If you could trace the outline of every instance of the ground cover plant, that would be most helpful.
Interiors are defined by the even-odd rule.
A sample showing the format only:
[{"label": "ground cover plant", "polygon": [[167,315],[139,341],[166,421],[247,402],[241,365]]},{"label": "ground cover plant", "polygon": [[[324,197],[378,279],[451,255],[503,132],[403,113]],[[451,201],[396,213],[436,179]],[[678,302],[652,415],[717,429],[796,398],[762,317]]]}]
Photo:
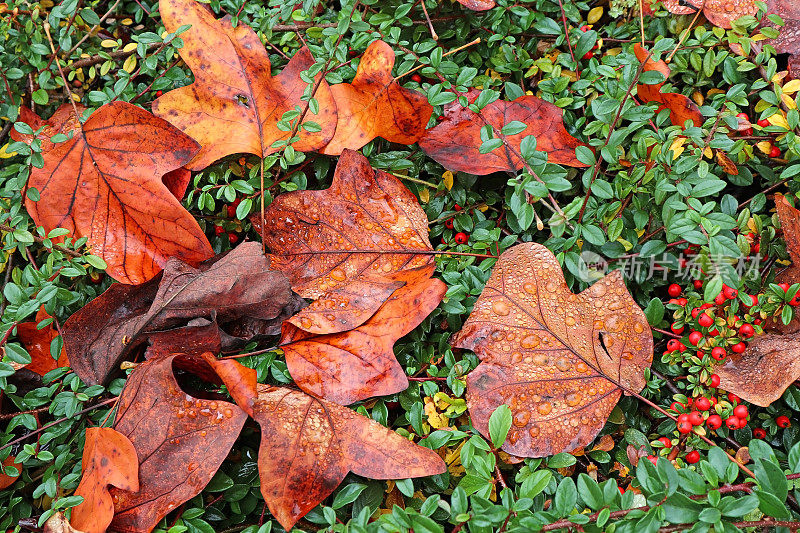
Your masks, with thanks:
[{"label": "ground cover plant", "polygon": [[800,315],[800,140],[800,7],[790,0],[608,0],[362,0],[283,2],[168,0],[0,2],[0,271],[4,277],[0,315],[0,527],[6,531],[88,532],[459,531],[693,532],[800,530]]}]

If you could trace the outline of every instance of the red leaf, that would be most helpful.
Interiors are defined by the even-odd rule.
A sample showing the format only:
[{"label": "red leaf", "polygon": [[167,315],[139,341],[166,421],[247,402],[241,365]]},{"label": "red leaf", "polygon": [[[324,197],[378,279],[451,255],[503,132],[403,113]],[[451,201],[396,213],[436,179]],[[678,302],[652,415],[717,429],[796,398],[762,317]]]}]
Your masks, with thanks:
[{"label": "red leaf", "polygon": [[42,376],[48,372],[57,368],[69,366],[69,361],[63,346],[58,360],[53,359],[51,352],[51,343],[59,334],[52,323],[41,329],[37,329],[37,324],[48,318],[52,318],[45,310],[43,304],[36,315],[35,321],[22,323],[17,326],[17,336],[22,344],[31,356],[31,362],[23,367]]},{"label": "red leaf", "polygon": [[[563,126],[563,111],[554,105],[534,96],[525,95],[511,102],[498,100],[487,105],[478,113],[461,106],[457,100],[445,106],[443,120],[435,127],[429,130],[419,142],[420,148],[429,156],[449,170],[481,175],[502,171],[515,172],[523,167],[520,151],[520,144],[523,138],[532,135],[536,137],[538,150],[548,153],[548,162],[576,167],[586,167],[575,157],[575,148],[585,145],[569,134]],[[497,132],[512,121],[521,121],[527,128],[518,134],[504,136],[511,149],[504,145],[484,155],[479,152],[481,144],[481,129],[489,123]],[[481,92],[473,89],[467,95],[468,102],[473,103]]]}]

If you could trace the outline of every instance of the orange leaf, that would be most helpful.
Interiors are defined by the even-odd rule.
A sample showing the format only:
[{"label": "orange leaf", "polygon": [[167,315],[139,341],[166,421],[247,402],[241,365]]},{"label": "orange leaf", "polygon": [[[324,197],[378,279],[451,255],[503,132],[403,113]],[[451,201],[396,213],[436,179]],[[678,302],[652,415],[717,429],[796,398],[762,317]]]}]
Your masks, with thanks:
[{"label": "orange leaf", "polygon": [[362,325],[350,331],[326,335],[312,335],[302,331],[289,322],[284,323],[282,346],[289,371],[298,387],[309,393],[345,405],[371,397],[392,394],[407,389],[408,381],[404,371],[395,358],[393,348],[395,342],[418,326],[438,305],[446,292],[447,286],[439,280],[430,278],[427,269],[419,273],[419,278],[396,290],[377,312]]},{"label": "orange leaf", "polygon": [[137,455],[133,445],[126,436],[110,428],[95,427],[86,429],[86,435],[82,461],[82,478],[74,494],[84,498],[84,502],[72,509],[70,522],[73,527],[88,533],[104,533],[113,519],[114,513],[114,504],[108,489],[109,484],[125,491],[139,491]]},{"label": "orange leaf", "polygon": [[292,288],[303,297],[317,300],[289,320],[295,326],[313,334],[326,334],[346,331],[362,324],[374,314],[384,301],[420,267],[433,268],[433,256],[418,252],[432,250],[428,235],[428,219],[416,198],[397,178],[372,168],[366,158],[357,152],[345,150],[338,162],[331,186],[328,190],[290,192],[278,196],[265,213],[265,228],[261,227],[260,215],[250,218],[272,252],[272,267],[285,273],[292,282]]},{"label": "orange leaf", "polygon": [[22,464],[16,462],[15,457],[10,455],[2,463],[2,467],[7,467],[12,466],[16,468],[18,473],[15,475],[9,475],[5,473],[3,469],[0,469],[0,491],[10,486],[20,477],[22,470]]},{"label": "orange leaf", "polygon": [[[113,102],[100,108],[79,128],[64,106],[55,115],[51,128],[62,133],[73,133],[72,138],[45,151],[43,168],[32,168],[29,184],[40,192],[40,201],[26,200],[26,207],[36,223],[48,231],[60,227],[70,230],[75,238],[87,237],[93,254],[106,260],[109,275],[121,282],[136,284],[145,282],[159,272],[169,257],[177,257],[190,263],[197,263],[213,255],[210,244],[197,223],[162,182],[162,176],[182,166],[196,153],[197,143],[167,123],[138,107],[124,102]],[[42,121],[34,119],[32,127]]]},{"label": "orange leaf", "polygon": [[[661,92],[664,82],[652,85],[642,84],[637,85],[637,94],[644,103],[653,101],[661,104],[658,108],[659,112],[665,108],[670,110],[670,119],[673,125],[683,127],[687,120],[691,120],[694,126],[701,127],[703,122],[703,117],[697,105],[688,97],[679,93]],[[635,54],[638,60],[645,63],[643,71],[659,71],[667,78],[671,72],[664,60],[656,61],[649,58],[648,53],[638,42],[634,47]]]},{"label": "orange leaf", "polygon": [[[461,106],[457,100],[445,106],[443,120],[435,127],[429,130],[419,142],[420,148],[429,156],[449,170],[481,175],[502,171],[515,172],[523,167],[520,151],[520,144],[523,138],[532,135],[536,137],[538,150],[548,153],[548,162],[576,167],[586,167],[575,157],[575,149],[584,144],[569,134],[563,126],[563,111],[555,105],[533,96],[525,95],[511,102],[498,100],[487,105],[478,113]],[[497,132],[513,121],[519,121],[528,126],[521,133],[504,136],[509,147],[503,146],[483,155],[478,151],[482,143],[481,130],[489,123]],[[466,95],[469,102],[473,103],[481,92],[472,88]]]},{"label": "orange leaf", "polygon": [[662,3],[667,10],[674,14],[694,14],[697,10],[702,9],[705,16],[711,23],[717,26],[728,29],[732,27],[730,22],[746,15],[755,15],[757,11],[757,7],[754,0],[662,0]]},{"label": "orange leaf", "polygon": [[646,318],[627,290],[619,271],[614,271],[577,295],[569,290],[558,262],[552,253],[541,244],[528,243],[515,246],[502,254],[471,315],[452,341],[454,347],[474,350],[482,363],[467,376],[467,400],[474,427],[487,437],[489,416],[501,404],[509,405],[513,415],[513,423],[503,450],[517,456],[540,457],[584,447],[594,439],[625,389],[638,393],[646,383],[643,372],[652,363],[653,339]]},{"label": "orange leaf", "polygon": [[[202,144],[201,150],[186,168],[199,171],[222,157],[237,153],[251,153],[261,157],[282,150],[284,146],[272,146],[276,141],[288,139],[290,132],[278,129],[277,125],[284,113],[304,104],[301,99],[307,85],[299,75],[315,63],[307,48],[300,49],[280,74],[272,78],[269,57],[257,34],[245,23],[234,28],[228,17],[218,20],[201,4],[192,0],[160,0],[159,10],[167,32],[174,32],[183,25],[191,24],[191,28],[180,35],[185,44],[178,53],[196,77],[193,84],[168,92],[153,102],[153,112],[167,120]],[[303,120],[316,122],[322,129],[318,132],[298,131],[299,140],[292,145],[296,150],[307,151],[322,148],[332,138],[336,123],[336,106],[327,83],[322,80],[314,95],[319,105],[319,114],[308,112]],[[320,74],[314,79],[319,82]]]},{"label": "orange leaf", "polygon": [[45,310],[43,304],[36,315],[35,321],[22,323],[17,326],[17,336],[22,344],[31,356],[31,363],[27,364],[25,368],[42,376],[48,372],[57,368],[69,366],[69,362],[63,345],[58,361],[52,358],[51,351],[51,343],[59,334],[52,323],[41,329],[37,329],[37,324],[48,318],[52,318]]},{"label": "orange leaf", "polygon": [[259,385],[254,418],[261,424],[262,434],[258,460],[262,493],[271,512],[287,531],[303,516],[330,495],[349,472],[374,479],[401,479],[439,474],[446,470],[446,465],[434,451],[418,446],[376,422],[349,409],[287,388]]},{"label": "orange leaf", "polygon": [[235,442],[247,418],[247,414],[235,404],[226,401],[198,399],[181,390],[172,371],[176,355],[148,360],[138,365],[128,380],[119,401],[118,413],[114,428],[132,442],[138,456],[140,489],[136,492],[112,489],[115,513],[111,528],[115,531],[135,533],[152,530],[161,519],[184,502],[200,493],[214,475]]},{"label": "orange leaf", "polygon": [[360,61],[356,75],[352,82],[333,85],[331,90],[338,112],[338,121],[334,136],[321,152],[327,155],[339,155],[346,149],[357,150],[378,136],[392,142],[403,144],[413,144],[422,136],[433,109],[424,94],[402,87],[391,75],[395,60],[394,50],[382,40],[375,40],[366,50]]}]

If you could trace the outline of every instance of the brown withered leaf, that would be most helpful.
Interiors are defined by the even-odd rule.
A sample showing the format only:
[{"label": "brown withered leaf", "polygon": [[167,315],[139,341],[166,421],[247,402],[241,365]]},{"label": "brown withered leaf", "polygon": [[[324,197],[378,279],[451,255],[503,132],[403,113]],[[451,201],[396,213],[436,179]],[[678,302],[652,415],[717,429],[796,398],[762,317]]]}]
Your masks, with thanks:
[{"label": "brown withered leaf", "polygon": [[488,437],[488,421],[492,412],[501,404],[509,405],[514,420],[503,449],[511,454],[527,457],[541,457],[586,446],[595,438],[625,389],[637,392],[645,385],[643,370],[651,365],[653,351],[652,335],[646,319],[626,288],[619,271],[614,271],[579,294],[573,294],[567,286],[559,263],[547,248],[534,242],[514,246],[502,254],[471,315],[452,341],[454,347],[474,350],[482,363],[467,376],[467,400],[474,427]]},{"label": "brown withered leaf", "polygon": [[756,405],[764,407],[779,399],[785,391],[796,379],[800,378],[800,338],[795,334],[786,335],[774,333],[767,333],[753,337],[743,354],[730,354],[723,365],[716,367],[715,372],[720,378],[720,388],[733,393],[745,400]]},{"label": "brown withered leaf", "polygon": [[272,514],[288,532],[295,522],[331,494],[349,472],[374,479],[401,479],[439,474],[446,470],[446,465],[434,451],[419,446],[372,420],[346,408],[292,389],[259,385],[254,417],[262,427],[261,445],[258,459],[261,483],[261,491]]},{"label": "brown withered leaf", "polygon": [[[767,14],[775,14],[780,16],[785,24],[780,29],[779,36],[775,39],[764,41],[774,46],[777,53],[781,54],[785,53],[790,55],[788,65],[791,76],[796,79],[800,79],[800,4],[795,0],[767,0]],[[771,24],[771,21],[765,16],[762,22]]]},{"label": "brown withered leaf", "polygon": [[[192,170],[201,170],[222,157],[237,153],[251,153],[261,157],[282,150],[285,146],[273,146],[274,141],[287,140],[291,132],[278,129],[277,125],[285,112],[293,109],[299,103],[308,84],[300,79],[300,74],[315,63],[307,47],[298,51],[279,75],[272,77],[269,55],[255,32],[247,24],[238,24],[234,29],[229,17],[219,20],[201,4],[192,0],[159,0],[159,10],[167,32],[174,32],[183,25],[191,24],[191,28],[181,34],[184,44],[178,53],[195,75],[195,83],[168,92],[153,102],[152,111],[201,143],[202,149],[186,166]],[[296,150],[305,151],[323,148],[333,136],[337,118],[336,105],[327,82],[321,81],[314,95],[319,104],[319,113],[308,112],[304,120],[316,122],[322,128],[312,133],[301,128],[298,132],[299,140],[292,145]]]},{"label": "brown withered leaf", "polygon": [[135,492],[139,490],[137,455],[133,445],[127,437],[111,428],[99,427],[86,428],[86,433],[82,461],[82,477],[75,494],[84,498],[82,503],[72,509],[70,520],[72,526],[87,533],[104,533],[112,521],[114,514],[114,504],[108,489],[110,485],[122,490]]},{"label": "brown withered leaf", "polygon": [[[644,102],[656,102],[660,104],[658,108],[659,112],[665,108],[670,111],[670,119],[673,125],[683,127],[687,120],[691,120],[694,126],[701,127],[703,122],[703,117],[697,105],[688,97],[678,93],[662,92],[663,82],[658,84],[637,84],[637,95]],[[668,78],[671,71],[664,60],[655,61],[650,58],[646,49],[637,43],[634,47],[635,54],[638,60],[644,63],[644,71],[658,71]]]},{"label": "brown withered leaf", "polygon": [[[781,397],[785,391],[796,379],[800,378],[800,338],[797,334],[800,324],[796,318],[786,325],[779,319],[775,320],[770,319],[765,322],[764,327],[767,333],[753,337],[747,344],[745,351],[740,354],[731,354],[722,365],[714,370],[720,377],[720,387],[739,396],[745,400],[760,406],[767,406]],[[800,262],[800,211],[792,206],[783,195],[775,194],[776,209],[787,248],[793,263],[792,267],[778,275],[775,282],[800,283],[800,271],[797,266]]]},{"label": "brown withered leaf", "polygon": [[[161,342],[160,353],[186,351],[181,344],[186,335],[196,334],[194,351],[214,350],[219,338],[206,333],[210,322],[223,329],[244,319],[255,320],[265,325],[264,332],[277,335],[282,321],[304,305],[301,299],[291,292],[289,282],[281,272],[269,269],[269,259],[264,256],[259,243],[245,242],[230,252],[212,259],[195,268],[176,259],[169,261],[162,276],[140,286],[133,287],[114,284],[104,293],[69,318],[63,326],[65,346],[73,368],[86,383],[104,383],[124,358],[157,336]],[[196,332],[181,329],[184,336],[172,338],[166,332],[187,327],[207,328]],[[207,347],[202,346],[205,341],[214,343]]]},{"label": "brown withered leaf", "polygon": [[55,512],[45,523],[43,529],[44,533],[86,533],[72,527],[63,512]]},{"label": "brown withered leaf", "polygon": [[728,29],[732,28],[731,21],[735,20],[745,15],[755,15],[757,11],[757,7],[754,0],[662,0],[662,3],[667,10],[674,14],[694,14],[699,10],[703,10],[703,14],[713,25]]},{"label": "brown withered leaf", "polygon": [[370,397],[392,394],[407,389],[408,381],[405,372],[395,358],[393,348],[395,342],[418,326],[438,305],[446,291],[446,285],[439,280],[428,277],[427,272],[420,272],[419,277],[393,293],[371,318],[359,327],[345,332],[323,335],[310,334],[287,322],[283,327],[282,345],[288,369],[296,384],[306,392],[343,405],[347,405]]},{"label": "brown withered leaf", "polygon": [[475,11],[484,11],[493,8],[496,4],[494,0],[457,0],[460,4],[469,9]]},{"label": "brown withered leaf", "polygon": [[251,218],[272,253],[272,268],[284,272],[290,279],[294,290],[305,298],[315,299],[313,303],[289,320],[297,327],[310,333],[323,334],[342,332],[357,327],[371,317],[389,296],[406,282],[410,271],[413,278],[417,269],[424,267],[433,272],[434,261],[431,255],[419,253],[432,250],[428,235],[428,219],[414,195],[394,176],[372,168],[366,158],[355,151],[345,150],[340,156],[330,189],[318,191],[298,191],[279,195],[265,212],[266,227],[262,229],[259,215]]},{"label": "brown withered leaf", "polygon": [[47,313],[42,305],[37,313],[34,321],[21,323],[17,327],[17,336],[31,357],[31,362],[23,367],[42,376],[48,372],[57,368],[69,366],[66,350],[62,347],[58,360],[53,359],[51,352],[51,343],[59,334],[52,323],[41,329],[37,327],[40,322],[52,317]]},{"label": "brown withered leaf", "polygon": [[[173,183],[173,192],[164,183],[163,176],[181,167],[193,157],[199,147],[196,142],[165,121],[129,103],[117,101],[100,107],[81,126],[70,111],[72,107],[67,103],[48,121],[30,117],[32,113],[23,113],[20,119],[32,122],[32,126],[48,123],[47,133],[72,133],[72,138],[60,144],[47,144],[42,168],[33,167],[28,185],[41,193],[38,201],[26,199],[26,208],[36,223],[49,231],[56,228],[68,229],[74,238],[87,237],[92,253],[106,260],[108,274],[118,281],[134,284],[143,283],[156,275],[170,257],[176,257],[195,265],[213,255],[210,244],[194,218],[172,194],[179,191],[181,183]],[[12,129],[14,139],[30,142],[31,136],[19,135]]]},{"label": "brown withered leaf", "polygon": [[[584,144],[567,132],[563,125],[563,111],[553,104],[534,96],[526,95],[511,101],[497,100],[487,105],[478,113],[461,106],[458,100],[444,106],[443,118],[439,124],[426,132],[425,136],[419,141],[420,148],[429,156],[449,170],[481,175],[502,171],[515,172],[523,167],[520,155],[520,144],[523,138],[530,135],[536,136],[538,151],[548,152],[548,162],[576,167],[586,167],[576,158],[575,149]],[[513,121],[519,121],[528,126],[522,132],[504,137],[513,150],[503,146],[483,155],[478,151],[482,144],[481,131],[488,123],[498,131]],[[470,104],[476,100],[481,91],[472,88],[466,95]]]},{"label": "brown withered leaf", "polygon": [[334,136],[321,152],[327,155],[340,155],[345,149],[358,150],[376,137],[381,137],[391,142],[403,144],[414,144],[423,135],[433,110],[424,94],[401,86],[391,74],[395,61],[395,54],[392,48],[382,40],[376,40],[368,46],[359,63],[356,75],[352,82],[332,85],[330,89],[336,104],[338,119]]},{"label": "brown withered leaf", "polygon": [[175,378],[173,364],[177,355],[148,360],[138,365],[129,378],[120,398],[114,429],[126,436],[132,443],[138,455],[140,488],[135,493],[111,488],[115,511],[111,529],[115,531],[135,533],[151,530],[165,516],[184,502],[200,493],[214,475],[234,444],[247,418],[247,414],[235,404],[222,400],[197,398],[183,391]]}]

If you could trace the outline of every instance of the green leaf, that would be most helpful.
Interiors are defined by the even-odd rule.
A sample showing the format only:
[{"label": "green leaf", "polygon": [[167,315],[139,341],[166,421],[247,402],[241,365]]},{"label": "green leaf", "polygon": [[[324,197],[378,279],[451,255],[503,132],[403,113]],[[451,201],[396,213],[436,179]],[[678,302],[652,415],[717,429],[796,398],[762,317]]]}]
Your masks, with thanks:
[{"label": "green leaf", "polygon": [[512,422],[512,414],[510,408],[504,404],[498,407],[491,415],[488,423],[490,438],[494,447],[499,449],[505,441]]}]

